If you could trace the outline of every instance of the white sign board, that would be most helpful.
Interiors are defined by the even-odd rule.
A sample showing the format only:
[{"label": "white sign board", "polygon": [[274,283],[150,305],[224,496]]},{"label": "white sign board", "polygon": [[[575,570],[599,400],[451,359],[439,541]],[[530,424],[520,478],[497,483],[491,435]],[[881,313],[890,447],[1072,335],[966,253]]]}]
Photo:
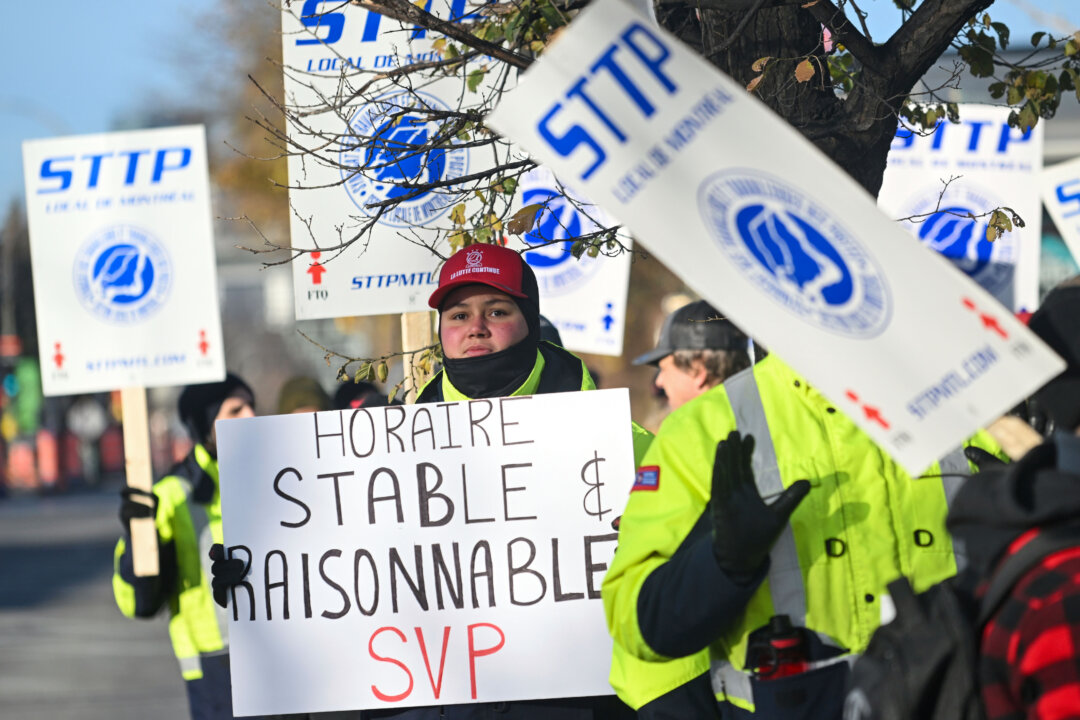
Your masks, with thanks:
[{"label": "white sign board", "polygon": [[1050,216],[1076,261],[1080,264],[1080,157],[1070,161],[1052,166],[1043,171],[1040,180],[1043,201]]},{"label": "white sign board", "polygon": [[225,376],[211,220],[211,209],[204,130],[201,125],[27,141],[22,145],[43,391],[48,396],[106,391],[131,386],[164,386],[220,381]]},{"label": "white sign board", "polygon": [[585,254],[576,259],[572,252],[573,241],[566,239],[579,237],[616,224],[602,209],[578,197],[562,186],[546,168],[540,167],[522,176],[518,185],[518,208],[541,204],[533,229],[519,238],[511,235],[507,246],[521,251],[537,277],[542,312],[559,331],[564,346],[570,350],[615,356],[622,354],[632,241],[624,232],[620,234],[619,241],[627,250],[610,249],[594,258]]},{"label": "white sign board", "polygon": [[487,119],[490,125],[523,146],[560,177],[627,224],[635,237],[697,292],[800,371],[908,469],[916,474],[1061,370],[1064,363],[987,293],[883,215],[863,189],[748,92],[619,0],[599,0],[577,18]]},{"label": "white sign board", "polygon": [[[959,105],[960,124],[941,121],[932,134],[920,135],[900,126],[891,147],[877,204],[893,219],[910,218],[902,224],[923,243],[944,256],[1009,309],[1033,311],[1038,302],[1038,290],[1042,216],[1037,179],[1042,167],[1044,123],[1040,123],[1026,133],[1008,125],[1009,108],[974,104]],[[992,241],[986,237],[990,211],[1004,205],[1018,212],[1025,224]]]},{"label": "white sign board", "polygon": [[600,584],[617,542],[610,521],[620,513],[633,482],[634,464],[626,389],[255,418],[218,424],[224,540],[234,557],[251,558],[249,575],[230,601],[229,633],[234,707],[239,715],[313,712],[611,694],[607,680],[611,649],[600,599]]},{"label": "white sign board", "polygon": [[[439,134],[442,120],[425,112],[444,113],[480,100],[491,84],[503,78],[500,72],[489,72],[475,93],[467,90],[462,76],[425,76],[422,86],[411,92],[390,79],[375,77],[397,67],[443,59],[433,44],[438,37],[352,5],[310,1],[282,5],[285,104],[302,117],[288,121],[289,139],[299,147],[315,148],[331,162],[295,150],[289,159],[292,247],[336,248],[374,222],[371,231],[346,249],[328,249],[299,257],[292,265],[297,319],[426,311],[428,297],[437,285],[440,259],[431,249],[448,256],[449,246],[439,235],[454,227],[449,217],[454,206],[465,201],[469,215],[480,206],[476,196],[463,197],[457,184],[417,194],[401,186],[405,183],[450,182],[491,165],[492,147],[470,148],[463,140],[449,149],[420,154],[411,150]],[[474,9],[463,0],[437,0],[427,8],[440,17],[462,19]],[[383,210],[368,205],[403,197],[397,206]],[[371,82],[360,98],[352,97]],[[468,71],[483,64],[476,60]]]}]

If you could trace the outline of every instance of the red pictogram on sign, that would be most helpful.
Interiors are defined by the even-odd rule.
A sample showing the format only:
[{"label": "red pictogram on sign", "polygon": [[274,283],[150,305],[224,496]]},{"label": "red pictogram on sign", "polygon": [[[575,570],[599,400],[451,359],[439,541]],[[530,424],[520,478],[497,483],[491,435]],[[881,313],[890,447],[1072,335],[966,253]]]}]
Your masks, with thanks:
[{"label": "red pictogram on sign", "polygon": [[57,369],[62,369],[63,364],[65,357],[62,353],[61,348],[61,343],[58,342],[54,344],[55,350],[55,354],[53,355],[53,359]]},{"label": "red pictogram on sign", "polygon": [[322,276],[326,271],[322,264],[317,261],[321,256],[321,252],[316,251],[311,253],[311,257],[313,261],[306,272],[311,275],[313,284],[317,285],[321,284]]},{"label": "red pictogram on sign", "polygon": [[202,355],[206,356],[208,351],[209,345],[208,341],[206,339],[206,330],[199,330],[200,341],[198,346]]},{"label": "red pictogram on sign", "polygon": [[994,332],[1004,340],[1008,340],[1008,333],[1001,326],[996,318],[988,313],[981,311],[971,299],[964,297],[961,301],[965,308],[975,313],[979,318],[982,323],[983,327]]},{"label": "red pictogram on sign", "polygon": [[867,419],[880,425],[884,430],[890,430],[890,425],[882,415],[879,409],[868,404],[862,403],[855,392],[848,390],[845,394],[848,399],[860,406]]}]

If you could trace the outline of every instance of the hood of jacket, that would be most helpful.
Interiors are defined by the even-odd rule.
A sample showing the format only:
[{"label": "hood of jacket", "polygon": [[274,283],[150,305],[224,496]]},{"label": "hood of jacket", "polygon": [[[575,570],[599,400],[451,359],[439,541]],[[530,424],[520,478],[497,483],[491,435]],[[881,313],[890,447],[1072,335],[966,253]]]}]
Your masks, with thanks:
[{"label": "hood of jacket", "polygon": [[981,578],[987,576],[1011,542],[1028,529],[1080,522],[1080,469],[1067,462],[1063,468],[1059,455],[1070,455],[1073,445],[1080,440],[1073,436],[1060,436],[1033,449],[1018,461],[1002,468],[978,473],[963,484],[950,508],[947,524],[958,550],[966,555],[970,571]]}]

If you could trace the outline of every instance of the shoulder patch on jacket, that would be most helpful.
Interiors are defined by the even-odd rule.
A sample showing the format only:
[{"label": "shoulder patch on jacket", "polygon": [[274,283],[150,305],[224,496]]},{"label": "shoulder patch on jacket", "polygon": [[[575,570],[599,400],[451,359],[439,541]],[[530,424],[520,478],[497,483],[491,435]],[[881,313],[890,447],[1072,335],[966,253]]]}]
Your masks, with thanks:
[{"label": "shoulder patch on jacket", "polygon": [[659,486],[660,470],[659,466],[642,466],[637,471],[635,482],[631,491],[637,491],[642,490],[649,491],[653,491],[657,490]]}]

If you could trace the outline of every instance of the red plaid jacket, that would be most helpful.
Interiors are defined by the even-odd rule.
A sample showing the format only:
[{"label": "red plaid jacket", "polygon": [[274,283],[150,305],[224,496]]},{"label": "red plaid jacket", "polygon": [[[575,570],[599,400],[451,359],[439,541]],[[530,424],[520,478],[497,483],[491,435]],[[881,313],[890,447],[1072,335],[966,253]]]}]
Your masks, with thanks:
[{"label": "red plaid jacket", "polygon": [[[1050,555],[1025,575],[984,628],[979,664],[979,679],[987,720],[1039,720],[1080,719],[1080,548],[1070,548]],[[1033,537],[1036,531],[1029,531],[1013,542],[1008,552],[1013,553]]]}]

